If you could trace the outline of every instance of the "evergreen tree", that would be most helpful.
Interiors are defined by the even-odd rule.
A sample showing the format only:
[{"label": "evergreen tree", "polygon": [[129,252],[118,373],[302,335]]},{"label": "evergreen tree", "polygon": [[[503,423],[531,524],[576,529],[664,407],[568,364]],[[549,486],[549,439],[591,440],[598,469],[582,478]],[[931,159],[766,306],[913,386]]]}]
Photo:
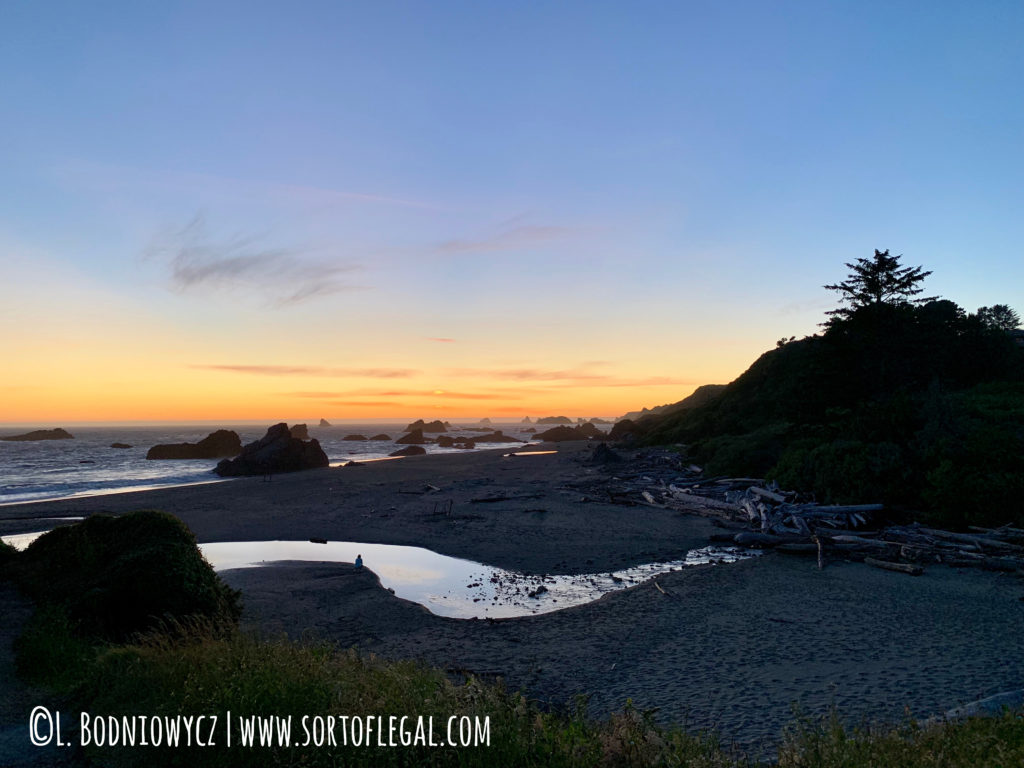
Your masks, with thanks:
[{"label": "evergreen tree", "polygon": [[851,271],[846,280],[840,283],[823,286],[841,294],[841,301],[849,304],[827,312],[831,319],[827,324],[851,317],[858,308],[875,305],[920,305],[936,299],[938,297],[914,298],[924,290],[918,285],[933,272],[923,271],[921,267],[902,267],[899,262],[900,256],[890,256],[889,251],[880,252],[876,248],[873,259],[859,259],[854,263],[845,263]]},{"label": "evergreen tree", "polygon": [[1011,331],[1020,327],[1020,317],[1017,312],[1007,305],[998,304],[990,307],[982,307],[978,309],[977,314],[979,319],[989,328],[1007,331]]}]

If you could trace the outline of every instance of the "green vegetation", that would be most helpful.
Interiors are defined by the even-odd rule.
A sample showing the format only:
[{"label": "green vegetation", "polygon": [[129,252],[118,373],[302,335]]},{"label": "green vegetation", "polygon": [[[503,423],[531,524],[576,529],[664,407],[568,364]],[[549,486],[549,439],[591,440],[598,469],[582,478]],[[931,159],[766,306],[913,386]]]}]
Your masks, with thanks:
[{"label": "green vegetation", "polygon": [[[230,626],[237,614],[237,601],[214,574],[196,566],[181,540],[192,537],[180,522],[159,513],[148,512],[68,526],[37,550],[6,554],[9,573],[60,583],[35,586],[37,610],[16,646],[20,674],[62,696],[72,710],[111,715],[194,716],[233,712],[235,744],[229,749],[222,729],[214,740],[217,746],[187,746],[183,735],[179,747],[118,748],[89,746],[80,757],[84,764],[110,766],[450,766],[690,766],[694,768],[737,768],[756,765],[753,759],[722,747],[712,734],[693,734],[655,724],[652,714],[630,706],[602,721],[588,717],[584,698],[563,712],[546,712],[520,694],[471,678],[465,684],[455,684],[443,673],[412,662],[389,662],[327,645],[255,640]],[[1024,764],[1024,718],[1007,716],[920,728],[912,725],[878,731],[847,731],[835,716],[820,723],[801,720],[783,736],[778,763],[785,768],[884,766],[969,768]],[[434,717],[434,740],[446,739],[449,716],[489,718],[489,746],[441,747],[418,744],[394,748],[344,745],[240,747],[237,718],[259,715],[293,716],[291,743],[307,739],[303,716],[404,715]],[[110,639],[125,632],[124,621],[84,621],[76,615],[83,594],[110,588],[110,574],[126,574],[125,566],[98,560],[99,552],[132,563],[131,577],[149,585],[169,565],[165,558],[132,556],[151,551],[158,539],[179,550],[176,570],[198,576],[195,580],[173,578],[163,590],[161,619],[127,641]],[[122,610],[119,616],[143,617],[153,602]],[[62,564],[57,574],[38,570],[43,562]],[[192,598],[173,599],[174,590],[189,592]],[[317,733],[308,720],[308,736]]]},{"label": "green vegetation", "polygon": [[1000,717],[987,719],[975,718],[961,722],[953,722],[922,726],[912,722],[896,728],[851,729],[844,727],[835,714],[822,721],[800,721],[788,731],[779,750],[779,768],[956,768],[974,766],[981,768],[1007,768],[1024,764],[1024,720],[1021,713],[1007,712]]},{"label": "green vegetation", "polygon": [[[50,652],[49,667],[75,668],[74,707],[94,713],[141,713],[172,716],[232,712],[236,718],[255,714],[293,716],[292,739],[305,740],[301,717],[320,715],[412,714],[435,717],[435,738],[444,738],[443,725],[451,715],[489,717],[490,747],[441,748],[417,745],[406,747],[238,747],[227,748],[222,737],[217,747],[122,749],[88,747],[85,757],[92,764],[108,766],[336,766],[604,766],[689,766],[693,768],[751,768],[757,762],[721,745],[713,735],[684,733],[681,729],[659,727],[651,714],[629,706],[603,721],[589,718],[583,699],[565,712],[545,712],[519,694],[474,679],[457,686],[442,673],[411,662],[389,662],[328,646],[260,641],[235,633],[211,632],[199,622],[171,637],[156,633],[129,645],[95,647],[85,654],[77,643],[49,642],[33,661]],[[874,730],[846,729],[835,715],[822,721],[803,719],[785,732],[779,747],[779,765],[785,768],[900,766],[907,768],[981,768],[1024,764],[1024,718],[1008,714],[1003,717],[921,727],[914,724]],[[34,637],[69,637],[58,615],[49,612],[34,629]]]},{"label": "green vegetation", "polygon": [[1011,331],[1020,327],[1021,323],[1021,319],[1017,312],[1007,305],[998,304],[990,307],[982,307],[978,309],[977,314],[980,320],[987,326],[994,329],[1006,331]]},{"label": "green vegetation", "polygon": [[13,562],[18,550],[5,542],[0,541],[0,578],[6,578],[7,574],[7,566]]},{"label": "green vegetation", "polygon": [[880,252],[876,248],[873,259],[859,259],[854,263],[845,264],[851,271],[846,281],[837,284],[825,285],[826,289],[841,293],[841,301],[849,304],[826,313],[835,319],[849,319],[858,308],[886,304],[925,304],[938,297],[917,298],[923,289],[919,284],[932,273],[919,267],[904,267],[899,264],[899,256],[890,256],[889,251]]},{"label": "green vegetation", "polygon": [[882,501],[935,524],[954,526],[1024,523],[1024,392],[1024,352],[999,324],[1017,316],[1004,305],[995,315],[967,314],[952,301],[914,298],[928,272],[899,265],[898,258],[876,251],[875,260],[858,260],[847,282],[825,287],[840,291],[848,305],[833,311],[823,333],[798,340],[783,340],[708,404],[642,419],[634,428],[649,443],[686,443],[692,458],[703,463],[710,474],[769,476],[785,487],[812,493],[819,501],[837,503]]},{"label": "green vegetation", "polygon": [[9,565],[9,571],[24,592],[44,604],[60,605],[78,635],[114,641],[124,640],[136,633],[150,630],[167,618],[178,620],[197,617],[234,623],[240,611],[238,595],[222,583],[196,547],[195,537],[180,520],[163,512],[141,511],[122,516],[95,515],[76,525],[59,527],[39,537]]}]

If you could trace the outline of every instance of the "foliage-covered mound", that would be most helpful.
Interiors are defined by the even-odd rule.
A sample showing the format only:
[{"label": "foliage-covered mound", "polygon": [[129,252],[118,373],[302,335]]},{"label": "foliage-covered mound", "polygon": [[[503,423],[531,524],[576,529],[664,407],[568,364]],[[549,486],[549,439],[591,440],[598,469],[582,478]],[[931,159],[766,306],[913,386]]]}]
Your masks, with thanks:
[{"label": "foliage-covered mound", "polygon": [[239,614],[238,594],[223,584],[197,548],[194,536],[179,519],[159,511],[140,511],[121,516],[96,515],[74,525],[60,527],[39,537],[23,552],[12,558],[9,569],[23,590],[41,604],[59,606],[80,635],[118,641],[151,629],[164,620],[180,621],[190,617],[234,621]]},{"label": "foliage-covered mound", "polygon": [[882,501],[923,514],[934,522],[952,526],[1024,523],[1024,403],[1024,352],[992,317],[991,307],[969,315],[950,300],[862,300],[833,313],[823,334],[783,342],[760,358],[717,397],[701,407],[643,420],[635,427],[649,443],[688,443],[692,458],[705,463],[709,474],[773,476],[784,487],[813,492],[819,501],[837,503]]}]

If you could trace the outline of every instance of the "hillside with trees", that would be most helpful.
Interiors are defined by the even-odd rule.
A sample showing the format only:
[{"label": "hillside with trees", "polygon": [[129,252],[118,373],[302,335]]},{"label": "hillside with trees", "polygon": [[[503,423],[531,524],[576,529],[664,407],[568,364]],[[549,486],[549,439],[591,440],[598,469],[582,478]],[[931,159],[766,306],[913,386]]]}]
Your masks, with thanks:
[{"label": "hillside with trees", "polygon": [[822,332],[802,339],[782,340],[711,401],[699,407],[643,419],[634,426],[642,440],[651,444],[684,443],[692,460],[704,463],[708,474],[767,476],[783,487],[803,491],[826,503],[882,502],[911,517],[949,526],[1024,524],[1024,351],[1010,334],[1020,321],[1015,311],[1003,304],[968,313],[950,300],[920,297],[928,270],[900,265],[900,257],[877,251],[873,258],[852,262],[847,280],[824,287],[840,294],[840,306],[828,313]]}]

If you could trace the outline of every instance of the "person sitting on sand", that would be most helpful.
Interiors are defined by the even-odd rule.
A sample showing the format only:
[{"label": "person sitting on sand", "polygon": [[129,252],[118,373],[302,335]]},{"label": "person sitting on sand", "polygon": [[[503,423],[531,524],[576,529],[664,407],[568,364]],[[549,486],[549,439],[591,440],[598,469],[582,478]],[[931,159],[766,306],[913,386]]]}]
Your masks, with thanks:
[{"label": "person sitting on sand", "polygon": [[363,564],[362,558],[361,554],[357,554],[357,556],[355,562],[355,567],[357,568],[361,568]]}]

